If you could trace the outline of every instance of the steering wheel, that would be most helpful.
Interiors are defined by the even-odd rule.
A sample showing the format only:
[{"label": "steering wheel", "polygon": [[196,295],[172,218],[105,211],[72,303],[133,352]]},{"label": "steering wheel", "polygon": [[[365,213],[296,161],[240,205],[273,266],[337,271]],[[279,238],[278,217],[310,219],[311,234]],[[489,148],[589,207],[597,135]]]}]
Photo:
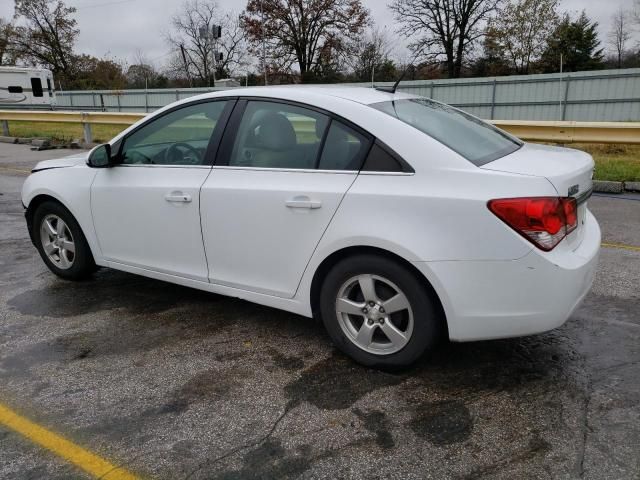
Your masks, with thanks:
[{"label": "steering wheel", "polygon": [[[200,157],[200,153],[195,147],[183,142],[178,142],[173,144],[165,150],[164,159],[166,164],[171,164],[175,163],[177,159],[176,155],[179,154],[180,158],[182,164],[189,164],[196,165],[200,164],[201,159]],[[186,155],[180,150],[181,148],[186,150],[192,155]]]},{"label": "steering wheel", "polygon": [[154,162],[153,160],[144,154],[134,149],[126,152],[125,155],[127,159],[126,163],[137,164],[153,164]]}]

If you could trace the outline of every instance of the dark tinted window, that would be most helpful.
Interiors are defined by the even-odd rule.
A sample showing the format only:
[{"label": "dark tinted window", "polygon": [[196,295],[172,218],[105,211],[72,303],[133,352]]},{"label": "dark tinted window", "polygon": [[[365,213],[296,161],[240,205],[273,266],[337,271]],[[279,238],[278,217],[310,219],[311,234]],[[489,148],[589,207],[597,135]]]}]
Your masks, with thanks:
[{"label": "dark tinted window", "polygon": [[33,96],[36,97],[43,97],[43,89],[41,80],[38,78],[31,78],[31,83]]},{"label": "dark tinted window", "polygon": [[410,172],[413,170],[402,162],[383,147],[376,142],[371,149],[362,170],[365,171],[390,172]]},{"label": "dark tinted window", "polygon": [[23,93],[23,88],[20,86],[9,86],[8,88],[8,92],[11,93]]},{"label": "dark tinted window", "polygon": [[229,162],[231,166],[296,169],[314,169],[319,155],[320,145],[329,121],[327,116],[312,110],[291,105],[273,102],[251,101],[247,106],[238,129]]},{"label": "dark tinted window", "polygon": [[47,79],[47,88],[49,96],[53,95],[52,94],[52,89],[51,80],[49,79]]},{"label": "dark tinted window", "polygon": [[411,99],[376,103],[371,106],[392,116],[412,126],[437,140],[478,166],[482,165],[509,154],[521,147],[522,143],[489,124],[450,106],[424,98]]},{"label": "dark tinted window", "polygon": [[322,170],[359,170],[362,164],[363,159],[368,143],[367,138],[362,135],[351,128],[335,120],[333,120],[326,138],[321,158],[319,163],[318,168]]}]

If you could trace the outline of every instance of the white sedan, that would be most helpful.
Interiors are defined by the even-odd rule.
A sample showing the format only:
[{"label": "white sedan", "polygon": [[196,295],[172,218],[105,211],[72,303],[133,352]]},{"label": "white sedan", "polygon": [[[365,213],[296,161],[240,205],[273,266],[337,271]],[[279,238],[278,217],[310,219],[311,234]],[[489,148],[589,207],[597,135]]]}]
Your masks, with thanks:
[{"label": "white sedan", "polygon": [[48,268],[64,279],[86,278],[98,267],[108,267],[250,301],[307,316],[320,317],[336,346],[362,364],[383,367],[406,366],[430,349],[443,333],[456,342],[534,334],[555,328],[565,322],[591,287],[600,247],[600,228],[586,205],[592,189],[593,159],[577,150],[527,144],[455,108],[415,95],[349,87],[266,87],[210,93],[174,103],[150,115],[88,154],[38,163],[24,184],[22,197],[31,238]]}]

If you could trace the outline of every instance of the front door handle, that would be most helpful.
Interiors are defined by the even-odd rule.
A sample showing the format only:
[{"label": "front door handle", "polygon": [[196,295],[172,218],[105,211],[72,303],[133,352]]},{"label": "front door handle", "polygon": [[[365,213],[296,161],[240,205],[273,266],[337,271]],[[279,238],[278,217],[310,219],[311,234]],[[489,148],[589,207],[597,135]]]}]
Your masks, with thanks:
[{"label": "front door handle", "polygon": [[297,196],[286,201],[285,204],[288,208],[293,208],[316,209],[321,208],[322,203],[316,200],[312,200],[307,196]]},{"label": "front door handle", "polygon": [[179,191],[174,191],[164,196],[166,201],[174,203],[191,203],[192,199],[191,195],[183,193]]}]

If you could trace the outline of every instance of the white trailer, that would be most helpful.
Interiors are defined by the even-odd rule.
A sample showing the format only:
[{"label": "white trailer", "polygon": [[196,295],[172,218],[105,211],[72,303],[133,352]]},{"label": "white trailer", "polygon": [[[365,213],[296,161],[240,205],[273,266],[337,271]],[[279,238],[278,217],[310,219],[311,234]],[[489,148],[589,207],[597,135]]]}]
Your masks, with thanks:
[{"label": "white trailer", "polygon": [[52,108],[56,105],[56,101],[53,77],[50,70],[40,68],[22,67],[0,67],[0,109],[4,107],[28,107],[32,106],[41,108],[48,106]]}]

